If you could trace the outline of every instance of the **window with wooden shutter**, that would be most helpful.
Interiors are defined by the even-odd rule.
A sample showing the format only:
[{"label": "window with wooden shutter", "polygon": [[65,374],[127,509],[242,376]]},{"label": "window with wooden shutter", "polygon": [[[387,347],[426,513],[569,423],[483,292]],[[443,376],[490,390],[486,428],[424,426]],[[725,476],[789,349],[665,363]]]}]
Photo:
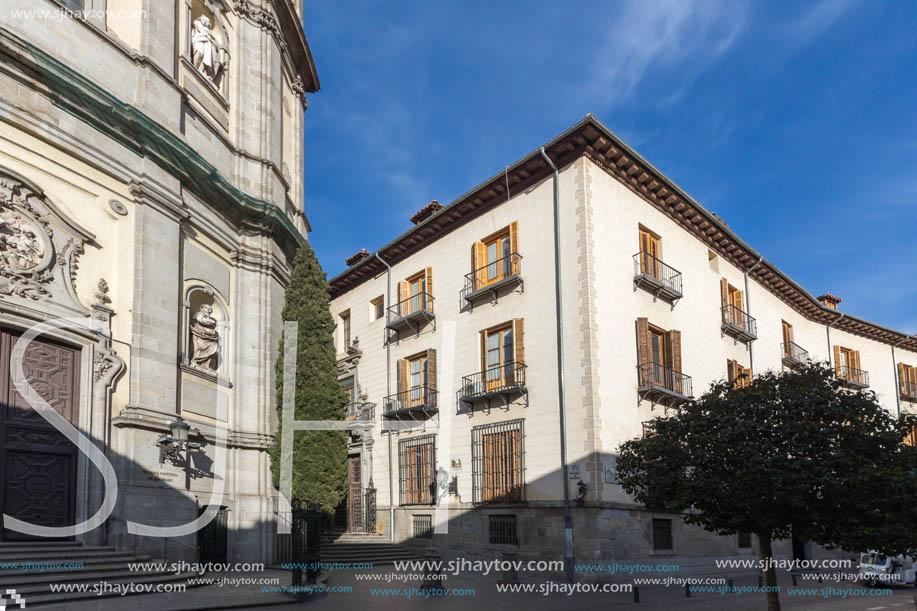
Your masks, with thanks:
[{"label": "window with wooden shutter", "polygon": [[638,318],[636,322],[638,359],[638,383],[639,387],[654,386],[662,387],[680,393],[684,392],[685,377],[681,375],[683,365],[682,360],[681,335],[680,331],[674,330],[666,331],[648,323],[647,318]]},{"label": "window with wooden shutter", "polygon": [[423,303],[423,309],[433,313],[433,300],[432,298],[434,294],[433,285],[433,272],[432,267],[427,267],[425,271],[425,281]]},{"label": "window with wooden shutter", "polygon": [[859,384],[865,382],[865,377],[861,369],[859,352],[851,349],[840,346],[834,346],[835,366],[837,376],[842,379]]},{"label": "window with wooden shutter", "polygon": [[478,503],[511,503],[520,502],[524,499],[523,434],[523,419],[479,426],[472,429],[472,462],[473,502]]},{"label": "window with wooden shutter", "polygon": [[482,348],[483,364],[488,392],[497,390],[511,386],[515,386],[515,350],[516,344],[514,330],[515,326],[514,322],[504,324],[487,330],[482,333]]},{"label": "window with wooden shutter", "polygon": [[432,434],[399,441],[399,462],[400,504],[405,505],[433,504],[435,497],[435,438]]},{"label": "window with wooden shutter", "polygon": [[917,399],[917,367],[899,363],[898,366],[900,393],[904,396],[910,399]]},{"label": "window with wooden shutter", "polygon": [[793,358],[793,353],[792,347],[793,345],[793,328],[791,324],[785,321],[781,321],[782,326],[783,348],[783,356],[786,358]]},{"label": "window with wooden shutter", "polygon": [[734,360],[727,360],[728,378],[729,383],[736,389],[747,387],[751,381],[751,373],[750,369],[744,367]]},{"label": "window with wooden shutter", "polygon": [[904,441],[905,445],[913,446],[917,446],[917,426],[912,426],[906,437]]},{"label": "window with wooden shutter", "polygon": [[642,226],[639,226],[639,236],[641,259],[641,273],[646,274],[657,279],[661,279],[661,237]]},{"label": "window with wooden shutter", "polygon": [[428,351],[404,360],[405,364],[405,386],[403,387],[404,395],[405,407],[417,407],[428,405],[427,398],[427,383],[429,371],[428,364]]},{"label": "window with wooden shutter", "polygon": [[518,254],[518,224],[514,221],[508,226],[473,244],[472,249],[472,262],[473,282],[472,291],[476,291],[491,284],[497,283],[510,276],[520,274],[520,264]]},{"label": "window with wooden shutter", "polygon": [[410,305],[411,291],[410,285],[408,281],[398,281],[398,300],[397,311],[399,316],[404,316],[411,313]]},{"label": "window with wooden shutter", "polygon": [[743,292],[729,284],[727,278],[721,278],[721,297],[723,308],[723,322],[745,328],[746,324],[744,313],[744,307]]}]

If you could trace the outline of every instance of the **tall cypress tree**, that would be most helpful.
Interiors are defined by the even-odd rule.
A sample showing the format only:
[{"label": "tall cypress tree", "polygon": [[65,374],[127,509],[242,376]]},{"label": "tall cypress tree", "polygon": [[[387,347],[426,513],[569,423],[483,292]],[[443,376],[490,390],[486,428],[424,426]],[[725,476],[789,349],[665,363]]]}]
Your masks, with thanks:
[{"label": "tall cypress tree", "polygon": [[[335,325],[329,309],[329,286],[319,262],[308,242],[304,242],[294,257],[291,281],[286,291],[282,320],[298,322],[295,398],[295,416],[297,420],[344,420],[345,398],[337,379],[334,337]],[[318,504],[326,511],[333,512],[345,495],[347,462],[347,440],[345,431],[295,431],[293,447],[292,496]],[[281,442],[284,354],[281,340],[275,372],[275,378],[279,427],[275,442],[270,451],[274,487],[279,487]]]}]

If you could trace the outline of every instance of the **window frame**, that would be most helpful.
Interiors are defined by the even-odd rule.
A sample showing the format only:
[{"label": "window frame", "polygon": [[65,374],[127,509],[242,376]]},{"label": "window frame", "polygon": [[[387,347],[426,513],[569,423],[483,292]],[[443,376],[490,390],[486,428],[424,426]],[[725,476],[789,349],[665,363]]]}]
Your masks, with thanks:
[{"label": "window frame", "polygon": [[374,322],[385,317],[385,303],[384,296],[380,295],[370,301],[370,321]]},{"label": "window frame", "polygon": [[436,499],[435,488],[436,462],[436,435],[423,435],[416,437],[400,440],[398,449],[399,459],[399,504],[403,506],[416,505],[433,505]]},{"label": "window frame", "polygon": [[[653,517],[651,527],[651,537],[652,549],[654,553],[671,553],[675,551],[674,538],[674,520],[670,518],[661,518]],[[662,537],[663,534],[668,540],[668,547],[659,546],[660,542],[664,543],[664,540],[657,539],[657,536]],[[656,526],[662,526],[663,524],[667,524],[668,533],[660,533]]]},{"label": "window frame", "polygon": [[472,469],[473,503],[477,505],[490,504],[516,504],[523,503],[525,499],[525,447],[524,418],[505,421],[472,427]]},{"label": "window frame", "polygon": [[341,324],[341,334],[342,348],[340,352],[345,352],[351,344],[352,336],[352,321],[350,308],[338,314]]}]

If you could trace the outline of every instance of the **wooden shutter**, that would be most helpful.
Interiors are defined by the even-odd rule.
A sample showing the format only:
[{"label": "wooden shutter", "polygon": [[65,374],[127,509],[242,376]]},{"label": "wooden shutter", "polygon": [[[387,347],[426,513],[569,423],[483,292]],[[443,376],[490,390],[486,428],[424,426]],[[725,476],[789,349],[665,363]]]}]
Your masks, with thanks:
[{"label": "wooden shutter", "polygon": [[[853,362],[852,366],[854,369],[861,370],[860,355],[859,351],[851,351],[851,354]],[[859,370],[856,374],[859,375]]]},{"label": "wooden shutter", "polygon": [[405,359],[399,359],[397,362],[397,392],[400,393],[407,391],[409,389],[408,378],[409,362]]},{"label": "wooden shutter", "polygon": [[520,318],[513,319],[514,358],[515,362],[520,363],[525,363],[524,340],[524,320]]},{"label": "wooden shutter", "polygon": [[474,242],[472,249],[472,269],[474,281],[473,286],[473,290],[478,290],[487,284],[486,267],[486,245],[482,242]]},{"label": "wooden shutter", "polygon": [[649,343],[649,327],[647,318],[638,318],[636,322],[638,364],[642,365],[651,361]]},{"label": "wooden shutter", "polygon": [[432,298],[434,294],[433,289],[433,276],[432,267],[427,267],[425,271],[425,291],[428,297],[423,297],[422,301],[426,303],[426,309],[431,312],[433,312],[433,302]]},{"label": "wooden shutter", "polygon": [[734,386],[737,378],[736,375],[736,362],[728,359],[727,362],[727,379],[730,384]]},{"label": "wooden shutter", "polygon": [[833,353],[836,373],[839,375],[842,375],[841,362],[841,350],[840,346],[835,345],[833,348]]},{"label": "wooden shutter", "polygon": [[410,284],[406,281],[399,281],[398,286],[398,302],[399,302],[397,310],[400,316],[410,312],[410,304],[406,302],[410,297]]},{"label": "wooden shutter", "polygon": [[519,257],[513,256],[512,255],[519,252],[518,225],[517,221],[512,221],[509,226],[510,251],[511,255],[511,274],[520,274],[519,266],[520,267]]},{"label": "wooden shutter", "polygon": [[907,366],[902,363],[898,363],[898,369],[899,391],[901,394],[905,394],[907,389],[908,375],[908,370]]},{"label": "wooden shutter", "polygon": [[428,349],[426,352],[427,365],[426,380],[427,387],[431,390],[436,390],[437,386],[436,381],[436,349]]},{"label": "wooden shutter", "polygon": [[[743,292],[739,290],[732,291],[733,304],[735,305],[736,309],[744,311]],[[744,327],[745,321],[740,321]]]},{"label": "wooden shutter", "polygon": [[681,342],[681,331],[673,330],[668,333],[670,361],[671,361],[670,367],[676,372],[682,373]]},{"label": "wooden shutter", "polygon": [[729,316],[729,311],[727,307],[729,304],[729,286],[727,278],[721,278],[721,290],[722,314],[722,318],[724,322],[730,320]]}]

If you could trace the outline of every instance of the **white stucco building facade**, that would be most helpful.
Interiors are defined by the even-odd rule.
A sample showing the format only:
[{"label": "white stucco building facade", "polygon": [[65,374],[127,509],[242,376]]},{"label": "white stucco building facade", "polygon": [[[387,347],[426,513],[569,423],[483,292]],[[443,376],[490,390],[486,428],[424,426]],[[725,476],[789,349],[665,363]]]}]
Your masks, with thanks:
[{"label": "white stucco building facade", "polygon": [[[447,523],[449,534],[435,535],[431,544],[467,555],[495,556],[509,550],[531,559],[557,559],[563,555],[563,486],[569,487],[577,563],[677,558],[682,568],[715,557],[756,553],[756,542],[744,537],[717,537],[683,524],[677,515],[654,513],[634,503],[615,481],[615,452],[622,442],[643,434],[643,423],[690,395],[700,396],[713,380],[790,366],[798,359],[830,360],[854,386],[867,383],[890,413],[917,409],[917,397],[906,367],[917,365],[917,338],[840,312],[830,295],[818,300],[794,282],[590,115],[543,148],[558,170],[558,238],[568,474],[561,469],[555,290],[554,174],[540,150],[531,153],[443,208],[434,203],[414,216],[415,226],[376,251],[351,257],[348,269],[330,280],[342,379],[377,427],[351,444],[364,491],[371,480],[376,492],[375,528],[390,536],[394,517],[394,540],[427,545],[427,529]],[[779,554],[813,554],[803,541],[776,546]]]}]

